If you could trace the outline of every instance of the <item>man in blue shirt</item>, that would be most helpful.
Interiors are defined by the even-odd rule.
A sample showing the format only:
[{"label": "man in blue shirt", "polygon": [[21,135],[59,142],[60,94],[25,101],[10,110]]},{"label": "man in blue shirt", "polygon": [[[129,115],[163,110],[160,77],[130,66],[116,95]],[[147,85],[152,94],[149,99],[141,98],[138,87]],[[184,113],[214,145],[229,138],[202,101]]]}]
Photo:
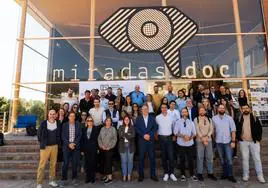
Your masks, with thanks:
[{"label": "man in blue shirt", "polygon": [[173,87],[170,85],[168,85],[168,92],[165,96],[168,100],[168,102],[169,104],[172,100],[176,100],[177,98],[178,97],[174,94],[173,93]]},{"label": "man in blue shirt", "polygon": [[141,107],[144,103],[146,99],[145,100],[145,96],[144,93],[140,91],[140,86],[138,85],[135,86],[135,91],[133,91],[129,94],[132,100],[132,104],[135,103],[136,103]]},{"label": "man in blue shirt", "polygon": [[218,110],[218,114],[213,117],[212,119],[215,130],[216,142],[217,149],[219,154],[222,166],[223,172],[221,179],[227,179],[232,182],[236,183],[236,181],[233,176],[232,171],[232,156],[233,148],[235,147],[236,133],[236,127],[234,121],[231,116],[225,114],[225,109],[224,105],[219,105]]}]

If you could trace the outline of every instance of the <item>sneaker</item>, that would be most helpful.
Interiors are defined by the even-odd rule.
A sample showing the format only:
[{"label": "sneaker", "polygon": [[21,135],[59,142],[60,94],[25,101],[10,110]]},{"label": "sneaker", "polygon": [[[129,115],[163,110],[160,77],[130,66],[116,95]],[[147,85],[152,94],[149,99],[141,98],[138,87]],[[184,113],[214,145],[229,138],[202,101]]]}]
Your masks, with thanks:
[{"label": "sneaker", "polygon": [[54,187],[58,187],[59,185],[55,182],[57,181],[50,181],[49,184],[49,186]]},{"label": "sneaker", "polygon": [[186,180],[186,179],[185,175],[181,175],[180,180],[181,182],[185,182]]},{"label": "sneaker", "polygon": [[112,183],[112,180],[107,178],[104,182],[105,185],[108,185]]},{"label": "sneaker", "polygon": [[74,186],[78,186],[78,183],[76,179],[73,179],[72,182],[73,187]]},{"label": "sneaker", "polygon": [[101,178],[101,182],[102,180],[104,182],[107,178],[107,176],[105,176]]},{"label": "sneaker", "polygon": [[197,177],[199,181],[204,181],[203,175],[202,174],[198,174]]},{"label": "sneaker", "polygon": [[214,181],[217,181],[217,178],[213,175],[215,174],[208,174],[208,178]]},{"label": "sneaker", "polygon": [[38,188],[42,188],[42,184],[38,184],[37,187]]},{"label": "sneaker", "polygon": [[191,177],[192,181],[197,182],[198,180],[198,178],[194,175]]},{"label": "sneaker", "polygon": [[266,183],[265,179],[264,179],[263,175],[260,175],[257,177],[259,182],[262,183]]},{"label": "sneaker", "polygon": [[228,176],[228,180],[234,183],[236,183],[237,182],[235,178],[233,176],[230,176],[229,178]]},{"label": "sneaker", "polygon": [[249,176],[248,175],[244,175],[242,179],[245,183],[246,182],[249,180]]},{"label": "sneaker", "polygon": [[167,174],[165,174],[163,178],[163,181],[167,182],[169,178],[169,175]]},{"label": "sneaker", "polygon": [[170,174],[170,179],[175,182],[177,181],[177,179],[175,175],[174,174]]},{"label": "sneaker", "polygon": [[58,185],[62,188],[68,185],[67,182],[67,180],[63,180],[59,182],[61,183]]}]

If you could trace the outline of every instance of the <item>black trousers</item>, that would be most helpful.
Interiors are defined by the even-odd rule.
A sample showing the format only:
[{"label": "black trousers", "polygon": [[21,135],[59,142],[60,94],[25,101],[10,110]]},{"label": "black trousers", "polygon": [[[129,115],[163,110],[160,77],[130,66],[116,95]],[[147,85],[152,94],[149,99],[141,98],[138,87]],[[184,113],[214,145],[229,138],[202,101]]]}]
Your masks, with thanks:
[{"label": "black trousers", "polygon": [[112,173],[112,166],[113,156],[114,154],[113,149],[109,149],[111,150],[101,150],[102,155],[101,160],[101,165],[103,168],[102,170],[105,175],[113,174]]},{"label": "black trousers", "polygon": [[188,165],[190,174],[190,176],[193,176],[194,174],[194,161],[195,157],[194,159],[195,147],[193,146],[187,146],[189,147],[182,146],[178,146],[178,150],[180,158],[180,167],[181,175],[185,175],[185,160],[187,156],[188,161]]},{"label": "black trousers", "polygon": [[91,182],[95,182],[96,173],[97,163],[97,151],[86,151],[85,154],[85,168],[84,166],[86,173],[86,181]]}]

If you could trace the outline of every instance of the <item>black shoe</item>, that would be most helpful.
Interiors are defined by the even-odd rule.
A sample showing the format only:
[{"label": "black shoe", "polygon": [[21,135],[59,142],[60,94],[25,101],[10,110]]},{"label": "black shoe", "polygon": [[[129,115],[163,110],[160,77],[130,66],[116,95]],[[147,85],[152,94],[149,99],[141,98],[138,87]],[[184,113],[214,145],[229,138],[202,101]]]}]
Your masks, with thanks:
[{"label": "black shoe", "polygon": [[208,178],[214,181],[217,181],[217,178],[213,175],[215,174],[208,174]]},{"label": "black shoe", "polygon": [[112,180],[107,178],[104,182],[105,185],[108,185],[112,183]]},{"label": "black shoe", "polygon": [[221,176],[221,180],[224,180],[228,178],[227,176],[223,175]]},{"label": "black shoe", "polygon": [[156,176],[152,176],[151,179],[152,180],[156,182],[159,181],[157,177]]},{"label": "black shoe", "polygon": [[234,183],[238,182],[237,181],[233,176],[229,176],[231,177],[228,177],[228,180]]},{"label": "black shoe", "polygon": [[203,174],[197,174],[197,177],[199,181],[204,181],[204,179],[202,175]]},{"label": "black shoe", "polygon": [[142,182],[144,179],[144,177],[140,176],[139,175],[138,182]]}]

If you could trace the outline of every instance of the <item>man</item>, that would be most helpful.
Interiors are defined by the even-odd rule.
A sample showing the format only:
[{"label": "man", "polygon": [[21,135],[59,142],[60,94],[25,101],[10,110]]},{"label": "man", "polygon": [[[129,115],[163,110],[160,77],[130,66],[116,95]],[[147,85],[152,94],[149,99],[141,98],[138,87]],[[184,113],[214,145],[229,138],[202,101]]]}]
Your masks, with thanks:
[{"label": "man", "polygon": [[213,106],[217,104],[217,99],[218,101],[217,97],[216,90],[214,86],[211,86],[210,91],[210,98],[212,99],[211,104],[211,106]]},{"label": "man", "polygon": [[189,119],[192,121],[194,121],[194,120],[198,115],[197,109],[194,107],[193,106],[192,101],[190,98],[186,100],[186,107],[188,111],[189,115]]},{"label": "man", "polygon": [[154,94],[152,95],[154,107],[154,111],[156,115],[157,114],[160,107],[163,96],[160,94],[159,93],[159,88],[156,84],[154,87]]},{"label": "man", "polygon": [[135,103],[137,103],[140,107],[144,104],[145,100],[145,96],[143,92],[140,91],[140,86],[138,85],[135,86],[135,91],[133,91],[129,94],[131,98],[132,102],[132,104]]},{"label": "man", "polygon": [[215,138],[217,150],[219,154],[221,162],[223,173],[221,179],[227,179],[232,182],[236,183],[236,181],[234,177],[233,178],[232,165],[232,156],[233,148],[235,148],[236,134],[236,127],[234,121],[231,117],[231,116],[225,114],[225,109],[224,105],[219,105],[218,110],[218,114],[213,117],[212,119],[215,131],[215,135],[216,139]]},{"label": "man", "polygon": [[169,104],[169,108],[170,107],[167,112],[170,117],[171,115],[173,124],[179,119],[181,118],[181,116],[179,110],[175,109],[176,107],[176,103],[173,99]]},{"label": "man", "polygon": [[94,126],[98,127],[99,132],[100,132],[103,118],[104,107],[103,109],[100,105],[100,101],[99,99],[95,99],[94,102],[94,108],[91,108],[89,112],[90,116],[93,118],[94,122]]},{"label": "man", "polygon": [[170,177],[173,181],[177,181],[177,179],[174,174],[174,164],[173,155],[174,157],[173,151],[172,134],[173,120],[171,116],[169,116],[167,111],[168,109],[167,104],[162,104],[161,107],[161,111],[162,113],[156,117],[156,121],[158,125],[158,136],[160,144],[161,152],[162,164],[164,171],[164,175],[163,179],[166,183]]},{"label": "man", "polygon": [[114,101],[116,98],[116,96],[114,95],[111,87],[108,87],[107,91],[107,95],[104,97],[109,100],[107,101]]},{"label": "man", "polygon": [[44,178],[45,168],[48,160],[50,164],[49,175],[50,180],[49,185],[53,187],[57,187],[59,185],[55,182],[56,176],[56,167],[58,151],[58,145],[60,142],[60,125],[56,120],[56,112],[54,109],[50,109],[48,113],[48,119],[42,122],[38,130],[38,139],[40,143],[40,160],[37,175],[37,188],[42,188],[42,186]]},{"label": "man", "polygon": [[69,105],[69,111],[71,111],[71,109],[74,104],[78,104],[78,102],[77,98],[73,96],[73,91],[70,87],[68,90],[68,94],[67,97],[62,97],[61,101],[61,105],[65,104],[63,103],[68,103]]},{"label": "man", "polygon": [[100,106],[106,110],[107,108],[108,110],[108,103],[109,101],[106,97],[105,99],[106,95],[104,90],[103,89],[100,93]]},{"label": "man", "polygon": [[266,182],[263,176],[262,164],[260,156],[260,143],[262,139],[262,127],[260,122],[259,119],[252,114],[249,105],[248,106],[247,104],[242,106],[242,112],[243,114],[239,121],[237,125],[237,139],[239,140],[243,163],[243,181],[248,181],[249,179],[249,152],[252,154],[258,179],[260,183],[264,183]]},{"label": "man", "polygon": [[119,119],[119,111],[114,108],[114,101],[109,101],[108,104],[109,108],[105,110],[102,117],[102,120],[104,123],[107,117],[111,117],[112,118],[112,122],[113,126],[117,129],[117,127]]},{"label": "man", "polygon": [[95,99],[99,99],[100,98],[98,94],[98,89],[92,89],[91,92],[91,101],[93,104]]},{"label": "man", "polygon": [[72,182],[73,186],[78,186],[77,179],[77,166],[79,162],[80,154],[80,149],[81,131],[79,123],[75,122],[75,118],[76,116],[74,112],[70,112],[68,117],[69,121],[62,126],[62,132],[61,137],[62,135],[63,149],[63,158],[62,177],[62,181],[60,186],[63,187],[68,184],[67,183],[68,171],[69,162],[71,161],[72,165]]},{"label": "man", "polygon": [[85,92],[85,96],[84,98],[80,100],[79,106],[80,112],[89,112],[89,111],[93,106],[93,104],[91,100],[90,94],[91,94],[89,90],[86,90]]},{"label": "man", "polygon": [[200,181],[204,181],[203,175],[204,156],[206,157],[208,176],[208,178],[215,181],[217,180],[213,173],[213,155],[212,136],[214,129],[212,124],[212,120],[208,117],[206,115],[206,111],[204,107],[205,106],[200,106],[199,109],[199,115],[194,121],[196,128],[197,135],[196,138],[197,158],[197,177]]},{"label": "man", "polygon": [[168,85],[168,93],[164,96],[168,99],[168,103],[170,103],[170,101],[175,100],[177,99],[175,98],[177,98],[175,94],[173,94],[173,89],[172,85]]},{"label": "man", "polygon": [[139,177],[138,181],[141,182],[144,180],[144,164],[145,152],[148,152],[150,162],[151,178],[154,181],[158,181],[158,177],[157,179],[156,175],[155,152],[155,142],[154,138],[158,128],[157,124],[154,117],[151,115],[149,115],[149,109],[147,104],[142,105],[142,115],[136,118],[135,129],[139,137],[139,142],[138,140],[139,146]]},{"label": "man", "polygon": [[198,91],[196,95],[195,99],[197,103],[197,104],[202,102],[202,100],[204,92],[204,86],[201,84],[199,84],[198,87]]}]

